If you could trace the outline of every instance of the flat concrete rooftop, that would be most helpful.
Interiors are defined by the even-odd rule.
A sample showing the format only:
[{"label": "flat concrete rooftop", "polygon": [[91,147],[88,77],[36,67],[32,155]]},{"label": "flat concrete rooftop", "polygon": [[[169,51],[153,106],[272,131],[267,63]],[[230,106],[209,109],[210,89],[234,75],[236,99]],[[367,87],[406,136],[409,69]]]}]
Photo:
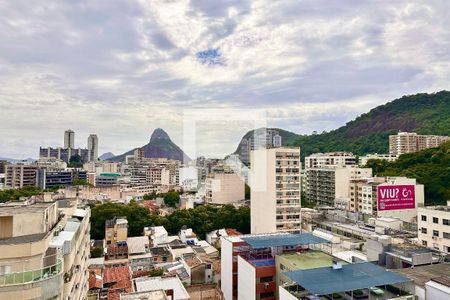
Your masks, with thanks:
[{"label": "flat concrete rooftop", "polygon": [[402,274],[413,280],[415,284],[419,286],[424,287],[426,282],[430,281],[432,278],[436,278],[441,276],[450,274],[450,263],[440,263],[442,264],[437,264],[422,266],[417,266],[413,268],[396,269],[392,271]]},{"label": "flat concrete rooftop", "polygon": [[53,202],[38,202],[40,203],[36,203],[28,205],[14,205],[8,206],[9,205],[2,206],[4,205],[0,206],[0,216],[8,216],[24,214],[31,213],[39,213],[45,211],[49,206],[56,204]]}]

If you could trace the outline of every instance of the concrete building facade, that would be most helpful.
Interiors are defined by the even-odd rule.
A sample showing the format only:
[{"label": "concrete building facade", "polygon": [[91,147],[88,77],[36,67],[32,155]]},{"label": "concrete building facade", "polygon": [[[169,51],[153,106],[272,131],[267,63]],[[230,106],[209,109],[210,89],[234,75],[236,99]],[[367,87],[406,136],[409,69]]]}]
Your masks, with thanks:
[{"label": "concrete building facade", "polygon": [[260,149],[251,152],[251,170],[250,177],[251,199],[251,230],[252,234],[261,233],[268,233],[280,231],[299,231],[301,219],[300,215],[301,207],[300,199],[301,195],[300,172],[301,168],[300,155],[300,148],[282,148]]},{"label": "concrete building facade", "polygon": [[87,259],[89,256],[89,227],[90,211],[86,209],[78,209],[76,200],[63,200],[56,202],[46,202],[4,206],[0,211],[0,299],[85,299],[88,289]]},{"label": "concrete building facade", "polygon": [[314,202],[320,205],[334,206],[336,199],[341,198],[350,199],[350,184],[352,180],[367,178],[372,176],[372,169],[368,168],[361,168],[351,165],[345,165],[343,166],[332,166],[320,168],[312,168],[306,169],[306,178],[305,182],[306,192],[306,196],[309,201]]},{"label": "concrete building facade", "polygon": [[349,152],[330,152],[328,153],[316,153],[309,156],[305,157],[305,169],[331,167],[350,165],[356,165],[357,161],[356,156]]},{"label": "concrete building facade", "polygon": [[14,164],[5,164],[5,184],[6,188],[11,188],[15,189],[22,188],[26,186],[35,186],[37,182],[37,174],[38,168],[36,165]]},{"label": "concrete building facade", "polygon": [[88,161],[97,161],[98,159],[98,148],[99,144],[98,143],[98,139],[97,135],[93,134],[90,134],[87,140],[88,156]]},{"label": "concrete building facade", "polygon": [[420,135],[416,133],[400,132],[396,135],[389,135],[389,153],[394,155],[398,155],[415,152],[429,148],[436,147],[443,143],[450,140],[450,137],[446,136],[426,135]]},{"label": "concrete building facade", "polygon": [[445,253],[450,253],[450,205],[445,206],[440,206],[422,207],[418,208],[418,237],[419,243],[423,245]]},{"label": "concrete building facade", "polygon": [[243,181],[238,174],[230,172],[222,172],[220,173],[213,173],[209,174],[205,181],[206,192],[206,196],[205,200],[207,203],[216,204],[220,205],[230,203],[234,203],[245,199],[245,185]]}]

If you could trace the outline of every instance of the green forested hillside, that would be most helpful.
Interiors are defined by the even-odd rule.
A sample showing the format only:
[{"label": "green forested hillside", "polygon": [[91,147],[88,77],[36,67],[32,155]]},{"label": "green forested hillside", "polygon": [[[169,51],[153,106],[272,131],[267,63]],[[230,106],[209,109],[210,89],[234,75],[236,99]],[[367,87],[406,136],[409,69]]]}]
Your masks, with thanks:
[{"label": "green forested hillside", "polygon": [[345,125],[331,132],[313,135],[298,135],[288,140],[287,144],[293,146],[300,146],[302,151],[302,157],[318,152],[341,151],[349,151],[358,155],[362,155],[368,153],[388,153],[388,136],[399,131],[411,131],[423,134],[450,135],[450,92],[446,91],[442,91],[437,93],[429,94],[424,93],[402,97],[386,104],[379,106],[351,121]]},{"label": "green forested hillside", "polygon": [[382,176],[404,176],[412,178],[416,178],[419,183],[424,184],[426,205],[446,204],[446,200],[450,200],[450,141],[439,147],[428,149],[414,153],[405,154],[400,156],[396,162],[388,162],[384,160],[369,160],[367,167],[371,167],[375,175]]}]

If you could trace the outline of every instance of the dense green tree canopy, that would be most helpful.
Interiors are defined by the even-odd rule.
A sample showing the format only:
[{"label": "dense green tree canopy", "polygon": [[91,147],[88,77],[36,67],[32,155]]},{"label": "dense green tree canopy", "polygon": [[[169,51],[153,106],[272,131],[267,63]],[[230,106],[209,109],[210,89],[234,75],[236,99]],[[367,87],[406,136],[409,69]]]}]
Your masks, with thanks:
[{"label": "dense green tree canopy", "polygon": [[446,200],[450,200],[450,141],[439,147],[428,149],[414,153],[405,154],[400,156],[396,162],[388,162],[385,160],[369,160],[366,166],[372,168],[374,175],[383,176],[405,176],[411,178],[416,178],[418,183],[424,184],[425,196],[425,205],[446,204]]},{"label": "dense green tree canopy", "polygon": [[0,191],[0,203],[4,203],[5,202],[18,200],[21,197],[29,197],[43,193],[43,190],[37,187],[33,186],[27,186],[20,189],[9,189]]},{"label": "dense green tree canopy", "polygon": [[208,205],[202,205],[198,206],[193,209],[181,210],[177,210],[171,214],[164,217],[150,212],[145,208],[141,206],[132,200],[128,205],[124,205],[110,202],[91,206],[91,237],[95,239],[104,239],[105,221],[116,217],[126,217],[129,225],[129,236],[142,236],[143,228],[154,225],[163,225],[170,234],[177,234],[184,224],[202,237],[207,233],[215,229],[224,228],[234,228],[243,233],[249,233],[250,229],[250,211],[248,207],[244,207],[236,208],[232,205],[227,205],[220,207],[216,207]]}]

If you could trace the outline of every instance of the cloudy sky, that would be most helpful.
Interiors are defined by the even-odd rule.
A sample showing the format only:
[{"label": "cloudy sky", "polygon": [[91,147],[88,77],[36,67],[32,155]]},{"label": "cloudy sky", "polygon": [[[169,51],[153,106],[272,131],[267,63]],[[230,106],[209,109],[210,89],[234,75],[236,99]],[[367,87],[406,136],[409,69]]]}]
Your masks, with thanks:
[{"label": "cloudy sky", "polygon": [[98,133],[101,152],[111,151],[117,154],[146,143],[154,128],[163,127],[174,141],[183,146],[183,127],[197,125],[197,151],[208,156],[225,154],[233,151],[242,135],[256,124],[264,123],[300,133],[333,129],[376,106],[406,94],[437,91],[450,88],[450,0],[401,1],[257,0],[252,1],[236,0],[106,0],[54,1],[0,0],[0,156],[18,158],[37,157],[39,145],[62,146],[64,129],[75,130],[77,146],[85,146],[88,133]]}]

